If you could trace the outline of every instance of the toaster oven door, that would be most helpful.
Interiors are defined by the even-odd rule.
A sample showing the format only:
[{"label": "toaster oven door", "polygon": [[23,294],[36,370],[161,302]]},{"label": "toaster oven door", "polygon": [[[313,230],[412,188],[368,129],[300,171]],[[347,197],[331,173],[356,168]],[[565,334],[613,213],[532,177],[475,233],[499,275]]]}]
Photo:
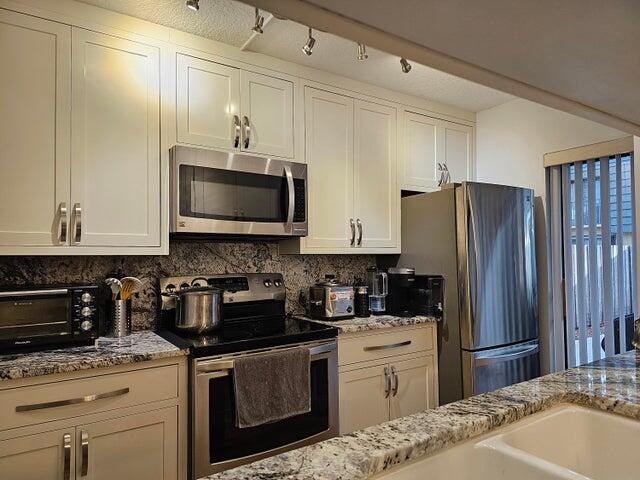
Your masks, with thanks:
[{"label": "toaster oven door", "polygon": [[72,334],[71,321],[71,297],[67,289],[60,289],[56,290],[42,290],[7,292],[0,292],[0,340],[3,344],[12,343],[16,345],[27,344],[42,337],[55,337],[68,336]]}]

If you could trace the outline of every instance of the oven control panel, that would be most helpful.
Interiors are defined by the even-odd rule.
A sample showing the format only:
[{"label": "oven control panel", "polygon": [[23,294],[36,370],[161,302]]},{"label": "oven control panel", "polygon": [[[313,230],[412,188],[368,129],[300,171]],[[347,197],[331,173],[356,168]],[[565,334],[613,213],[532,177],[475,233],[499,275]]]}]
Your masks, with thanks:
[{"label": "oven control panel", "polygon": [[[171,293],[181,290],[209,286],[219,288],[224,291],[223,298],[223,303],[236,303],[266,300],[279,300],[284,301],[286,294],[282,273],[252,273],[248,274],[209,274],[161,278],[159,282],[159,293]],[[161,295],[162,301],[161,310],[170,310],[175,308],[175,299],[170,297]]]},{"label": "oven control panel", "polygon": [[96,286],[83,286],[70,289],[72,310],[71,316],[73,333],[74,336],[93,338],[97,336],[98,324],[98,292],[99,288]]}]

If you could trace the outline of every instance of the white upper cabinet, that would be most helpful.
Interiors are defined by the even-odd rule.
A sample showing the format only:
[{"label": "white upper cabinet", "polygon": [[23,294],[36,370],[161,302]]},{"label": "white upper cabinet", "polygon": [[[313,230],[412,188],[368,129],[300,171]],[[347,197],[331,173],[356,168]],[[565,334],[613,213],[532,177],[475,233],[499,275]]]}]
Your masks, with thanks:
[{"label": "white upper cabinet", "polygon": [[78,246],[160,246],[160,87],[159,50],[151,46],[81,29],[73,29],[73,59],[71,227],[70,235],[71,243]]},{"label": "white upper cabinet", "polygon": [[308,167],[308,202],[309,230],[305,245],[310,247],[327,248],[349,248],[351,240],[355,234],[355,221],[353,217],[353,123],[354,101],[349,97],[306,87],[305,92],[306,159]]},{"label": "white upper cabinet", "polygon": [[69,162],[71,70],[71,28],[61,24],[0,9],[0,115],[0,213],[0,247],[25,246],[42,247],[66,244],[67,235],[63,227],[68,222],[69,196]]},{"label": "white upper cabinet", "polygon": [[241,96],[243,139],[242,150],[261,154],[292,158],[294,153],[294,145],[293,134],[294,130],[293,117],[293,82],[251,72],[241,71]]},{"label": "white upper cabinet", "polygon": [[404,156],[402,172],[403,178],[402,184],[405,189],[419,191],[429,189],[435,189],[438,185],[439,170],[437,164],[441,161],[437,148],[439,144],[437,139],[439,131],[438,127],[439,121],[430,117],[409,112],[404,113]]},{"label": "white upper cabinet", "polygon": [[287,158],[294,158],[294,89],[291,81],[244,70],[178,53],[177,60],[177,139],[180,143]]},{"label": "white upper cabinet", "polygon": [[405,111],[403,123],[402,175],[401,182],[401,189],[415,191],[430,191],[438,189],[442,171],[440,167],[448,169],[452,182],[458,182],[475,179],[473,155],[473,127],[439,119],[416,113]]},{"label": "white upper cabinet", "polygon": [[397,226],[399,219],[397,214],[400,197],[396,176],[396,109],[394,108],[357,100],[355,104],[354,175],[354,207],[357,231],[356,246],[364,248],[376,248],[393,247],[397,245],[398,230]]},{"label": "white upper cabinet", "polygon": [[239,148],[241,132],[240,119],[240,71],[235,68],[179,54],[177,58],[177,140],[182,143],[223,149]]},{"label": "white upper cabinet", "polygon": [[443,141],[444,149],[443,153],[444,157],[443,162],[447,167],[451,176],[451,182],[459,182],[467,180],[472,180],[475,178],[474,169],[474,164],[472,154],[473,149],[472,142],[472,127],[451,122],[442,122],[443,126]]}]

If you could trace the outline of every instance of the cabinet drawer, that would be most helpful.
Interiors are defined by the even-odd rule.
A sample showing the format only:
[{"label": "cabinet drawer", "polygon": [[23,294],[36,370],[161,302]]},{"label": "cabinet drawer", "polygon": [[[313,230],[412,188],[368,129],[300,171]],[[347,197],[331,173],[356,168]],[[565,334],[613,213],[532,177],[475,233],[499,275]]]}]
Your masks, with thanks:
[{"label": "cabinet drawer", "polygon": [[169,365],[160,367],[121,373],[104,375],[30,386],[0,391],[0,411],[3,419],[0,429],[10,429],[45,422],[128,407],[135,405],[178,397],[178,365]]},{"label": "cabinet drawer", "polygon": [[393,329],[388,332],[349,338],[339,338],[339,365],[343,365],[386,358],[406,354],[435,349],[433,327],[429,325],[421,328],[397,330]]}]

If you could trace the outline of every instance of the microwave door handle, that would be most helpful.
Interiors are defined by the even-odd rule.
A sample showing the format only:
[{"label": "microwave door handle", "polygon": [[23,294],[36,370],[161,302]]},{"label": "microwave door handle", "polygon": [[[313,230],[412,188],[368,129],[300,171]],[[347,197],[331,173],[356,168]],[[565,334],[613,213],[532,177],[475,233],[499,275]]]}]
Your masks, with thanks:
[{"label": "microwave door handle", "polygon": [[294,182],[292,173],[290,165],[285,165],[284,170],[287,182],[288,194],[288,205],[287,220],[286,227],[287,231],[291,231],[293,227],[293,222],[295,207],[295,197]]}]

